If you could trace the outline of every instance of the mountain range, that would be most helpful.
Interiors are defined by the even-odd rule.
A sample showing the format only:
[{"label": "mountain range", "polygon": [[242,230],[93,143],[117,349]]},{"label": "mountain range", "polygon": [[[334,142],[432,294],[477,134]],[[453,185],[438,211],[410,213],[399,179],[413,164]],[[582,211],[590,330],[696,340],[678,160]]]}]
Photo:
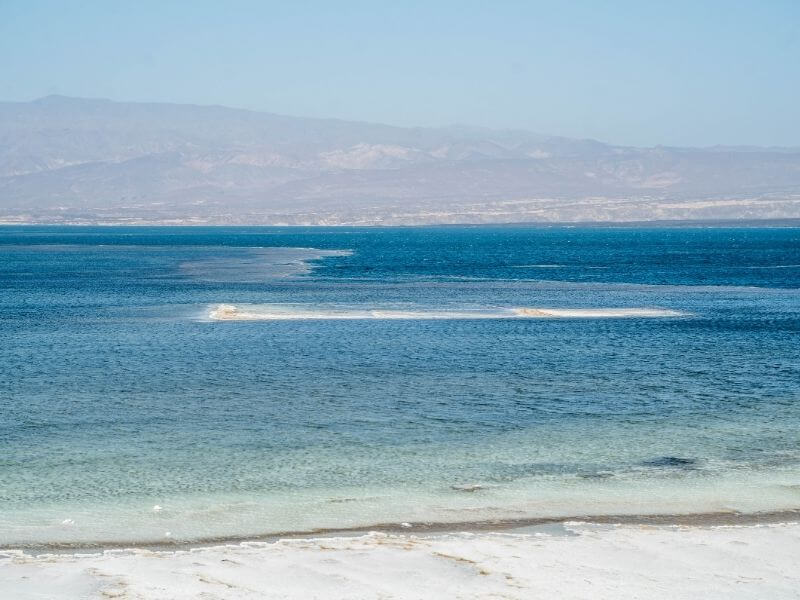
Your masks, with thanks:
[{"label": "mountain range", "polygon": [[0,102],[0,223],[395,224],[796,218],[800,217],[800,148],[714,147],[707,148],[631,147],[511,130],[494,130],[463,126],[411,128],[329,119],[301,118],[216,106],[141,103],[49,96],[32,102]]}]

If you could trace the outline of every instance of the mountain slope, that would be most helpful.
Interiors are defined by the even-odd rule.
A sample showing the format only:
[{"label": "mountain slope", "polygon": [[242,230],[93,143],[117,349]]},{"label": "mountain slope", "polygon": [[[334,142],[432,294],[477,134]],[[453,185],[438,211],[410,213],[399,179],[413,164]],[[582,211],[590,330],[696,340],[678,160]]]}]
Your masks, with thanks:
[{"label": "mountain slope", "polygon": [[0,103],[0,220],[50,222],[350,223],[398,223],[709,218],[800,217],[800,149],[722,148],[696,149],[616,147],[594,141],[545,136],[521,131],[498,131],[463,127],[409,128],[335,120],[298,118],[214,106],[126,103],[52,96],[28,103]]}]

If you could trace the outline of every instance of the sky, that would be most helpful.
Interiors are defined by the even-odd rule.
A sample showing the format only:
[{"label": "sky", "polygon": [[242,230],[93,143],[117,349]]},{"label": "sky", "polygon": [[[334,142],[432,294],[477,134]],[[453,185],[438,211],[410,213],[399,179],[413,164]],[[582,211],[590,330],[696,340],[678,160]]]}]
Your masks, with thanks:
[{"label": "sky", "polygon": [[120,100],[215,104],[300,116],[329,117],[411,126],[468,125],[517,129],[638,146],[685,146],[738,145],[800,146],[800,0],[704,1],[457,1],[325,2],[301,1],[80,1],[0,0],[0,101],[26,101],[52,94]]}]

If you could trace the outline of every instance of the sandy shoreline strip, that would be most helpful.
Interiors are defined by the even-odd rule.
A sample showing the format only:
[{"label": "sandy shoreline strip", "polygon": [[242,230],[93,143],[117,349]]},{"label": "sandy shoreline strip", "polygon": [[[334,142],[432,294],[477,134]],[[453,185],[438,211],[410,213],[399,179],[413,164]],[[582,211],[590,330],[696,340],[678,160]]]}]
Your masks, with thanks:
[{"label": "sandy shoreline strip", "polygon": [[324,537],[243,543],[183,550],[108,550],[98,553],[29,555],[19,550],[0,551],[0,597],[18,600],[94,598],[148,599],[357,598],[439,599],[446,598],[623,598],[716,599],[745,598],[796,599],[800,593],[800,522],[738,525],[661,525],[566,522],[561,530],[525,532],[467,532],[424,535],[375,532],[349,537]]},{"label": "sandy shoreline strip", "polygon": [[93,543],[87,542],[39,544],[0,544],[0,552],[5,550],[20,551],[33,555],[52,553],[79,553],[115,550],[122,548],[161,551],[190,550],[199,548],[253,542],[273,542],[284,539],[307,539],[321,537],[351,537],[376,532],[388,534],[413,535],[422,536],[463,532],[476,533],[512,533],[533,528],[559,527],[571,522],[581,522],[602,525],[665,526],[732,526],[765,525],[800,522],[800,508],[758,512],[740,512],[732,510],[713,512],[644,514],[582,514],[558,516],[462,521],[438,521],[424,522],[378,523],[349,527],[327,528],[323,527],[306,530],[273,531],[242,536],[233,535],[185,540],[173,537],[139,541],[123,540],[99,540]]}]

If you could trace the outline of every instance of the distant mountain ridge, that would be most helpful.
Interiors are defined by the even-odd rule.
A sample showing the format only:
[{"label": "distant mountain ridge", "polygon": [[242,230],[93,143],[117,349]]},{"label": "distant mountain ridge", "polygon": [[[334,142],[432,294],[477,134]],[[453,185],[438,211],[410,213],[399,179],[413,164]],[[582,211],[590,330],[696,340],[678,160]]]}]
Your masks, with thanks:
[{"label": "distant mountain ridge", "polygon": [[0,102],[0,222],[214,223],[391,224],[474,222],[567,221],[732,218],[800,218],[800,148],[634,148],[519,131],[499,131],[469,127],[411,128],[338,120],[293,117],[215,106],[119,102],[51,96],[31,102]]}]

